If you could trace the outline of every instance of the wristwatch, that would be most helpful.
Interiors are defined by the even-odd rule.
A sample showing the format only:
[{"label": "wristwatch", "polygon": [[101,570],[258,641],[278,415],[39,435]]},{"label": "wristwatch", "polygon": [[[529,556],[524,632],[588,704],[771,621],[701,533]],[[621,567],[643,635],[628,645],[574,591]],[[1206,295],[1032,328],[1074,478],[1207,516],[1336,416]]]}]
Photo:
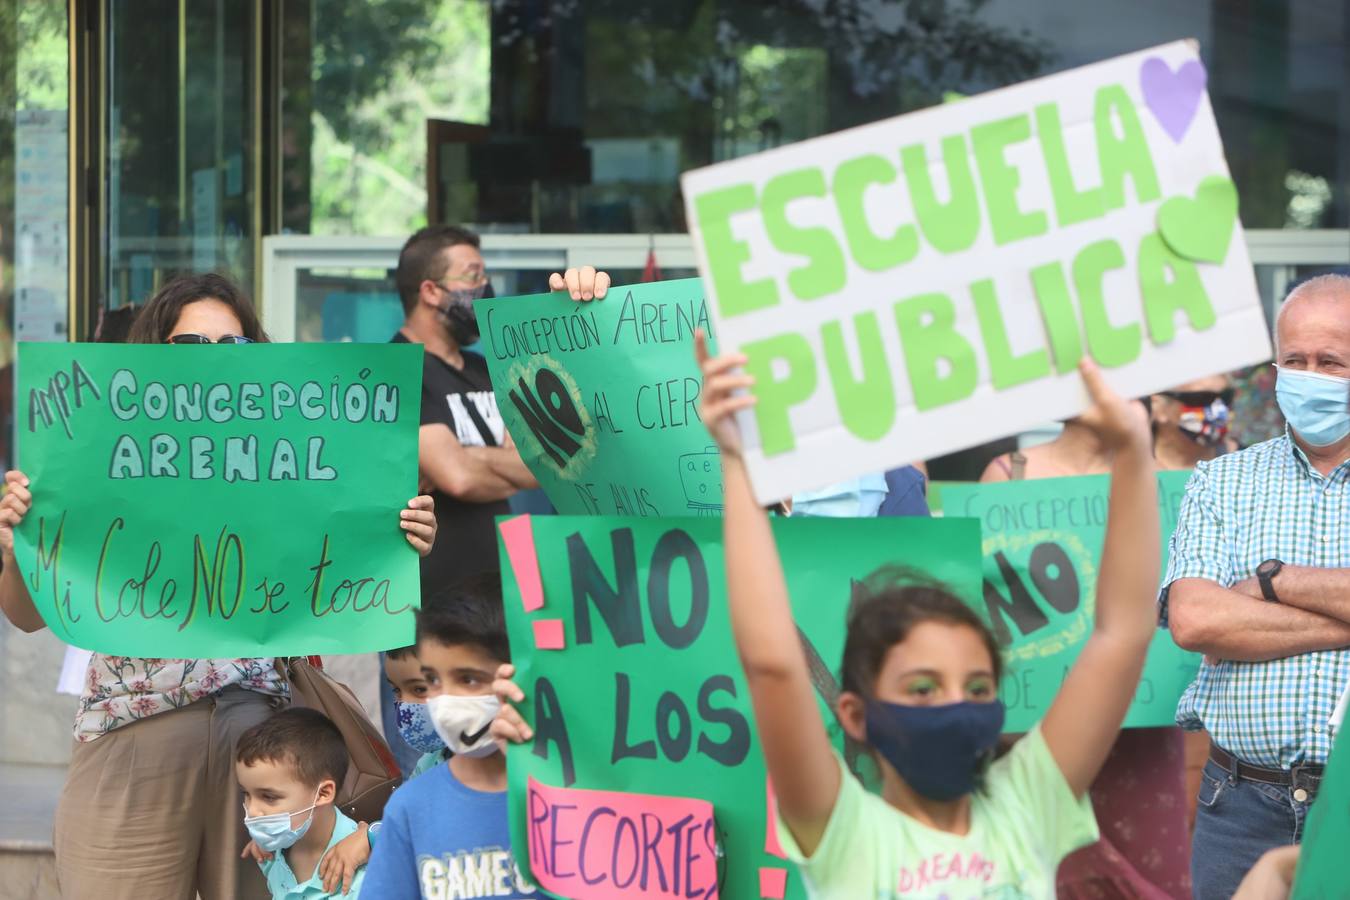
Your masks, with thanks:
[{"label": "wristwatch", "polygon": [[1272,580],[1283,570],[1284,563],[1277,559],[1270,559],[1261,563],[1256,570],[1256,574],[1264,599],[1270,602],[1279,602]]}]

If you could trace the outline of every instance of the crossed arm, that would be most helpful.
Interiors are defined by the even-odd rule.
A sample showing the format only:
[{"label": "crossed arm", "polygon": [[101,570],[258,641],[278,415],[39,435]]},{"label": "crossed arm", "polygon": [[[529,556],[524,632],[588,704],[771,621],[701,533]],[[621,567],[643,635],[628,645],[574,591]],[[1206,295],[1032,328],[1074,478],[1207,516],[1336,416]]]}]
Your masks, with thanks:
[{"label": "crossed arm", "polygon": [[507,498],[519,490],[538,486],[537,482],[525,466],[514,446],[498,447],[464,447],[445,424],[432,424],[419,427],[419,459],[424,481],[434,485],[437,490],[461,500],[473,502],[490,502]]},{"label": "crossed arm", "polygon": [[1249,662],[1261,662],[1312,652],[1350,646],[1350,570],[1286,566],[1274,580],[1279,603],[1266,602],[1255,579],[1247,579],[1227,589],[1205,578],[1181,578],[1171,585],[1168,596],[1169,626],[1177,645],[1219,659]]},{"label": "crossed arm", "polygon": [[505,444],[501,447],[478,447],[468,448],[470,454],[479,458],[496,474],[512,483],[518,489],[530,489],[540,487],[537,479],[524,463],[512,438],[508,431],[505,435]]},{"label": "crossed arm", "polygon": [[1208,470],[1200,465],[1188,483],[1172,541],[1173,571],[1167,593],[1168,625],[1179,647],[1205,654],[1208,658],[1244,662],[1261,662],[1350,645],[1350,570],[1287,566],[1273,579],[1279,603],[1266,602],[1255,577],[1224,588],[1214,576],[1231,571],[1235,564],[1229,548],[1242,542],[1232,534],[1233,524],[1215,497]]}]

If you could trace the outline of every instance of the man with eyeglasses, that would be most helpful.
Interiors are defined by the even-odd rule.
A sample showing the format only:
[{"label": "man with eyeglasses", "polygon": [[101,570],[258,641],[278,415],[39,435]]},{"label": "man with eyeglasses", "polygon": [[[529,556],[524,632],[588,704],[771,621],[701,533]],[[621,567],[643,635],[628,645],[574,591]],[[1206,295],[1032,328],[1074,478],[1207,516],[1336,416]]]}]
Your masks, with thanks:
[{"label": "man with eyeglasses", "polygon": [[[500,414],[484,356],[470,349],[480,339],[474,301],[493,294],[476,233],[457,226],[433,224],[414,233],[401,249],[395,278],[406,320],[392,341],[422,343],[425,352],[419,435],[419,486],[434,497],[439,534],[431,553],[422,560],[422,590],[427,597],[456,580],[499,567],[494,517],[511,511],[506,498],[539,485],[522,461]],[[550,289],[567,290],[574,300],[602,299],[609,285],[609,276],[586,267],[550,276]],[[381,679],[381,705],[385,734],[405,774],[411,771],[419,755],[399,738],[393,693],[387,681]]]},{"label": "man with eyeglasses", "polygon": [[[432,225],[413,233],[400,252],[396,280],[406,319],[394,341],[420,343],[425,350],[418,466],[423,486],[435,496],[439,533],[434,549],[422,562],[423,592],[431,593],[460,578],[498,567],[494,516],[509,513],[508,496],[539,485],[522,461],[499,412],[484,356],[467,348],[480,339],[474,301],[493,294],[476,233],[454,225]],[[575,301],[603,298],[609,284],[609,276],[586,267],[550,276],[550,289],[568,290]]]}]

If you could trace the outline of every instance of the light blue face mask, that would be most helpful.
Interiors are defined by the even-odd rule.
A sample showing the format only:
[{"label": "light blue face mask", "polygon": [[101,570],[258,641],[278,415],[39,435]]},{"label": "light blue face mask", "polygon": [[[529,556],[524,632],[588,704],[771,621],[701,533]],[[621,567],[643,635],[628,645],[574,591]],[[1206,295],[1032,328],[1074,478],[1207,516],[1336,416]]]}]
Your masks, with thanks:
[{"label": "light blue face mask", "polygon": [[884,475],[870,475],[826,487],[817,491],[803,492],[794,495],[791,515],[797,517],[827,517],[846,518],[875,517],[888,492]]},{"label": "light blue face mask", "polygon": [[[244,823],[252,839],[264,851],[274,853],[290,848],[304,836],[312,823],[313,811],[317,805],[317,801],[307,809],[252,817],[248,817],[246,804]],[[290,828],[292,816],[306,812],[310,813],[301,827],[294,829]]]},{"label": "light blue face mask", "polygon": [[1315,447],[1330,446],[1350,435],[1350,379],[1293,369],[1279,368],[1276,387],[1276,397],[1279,407],[1290,427],[1308,444]]}]

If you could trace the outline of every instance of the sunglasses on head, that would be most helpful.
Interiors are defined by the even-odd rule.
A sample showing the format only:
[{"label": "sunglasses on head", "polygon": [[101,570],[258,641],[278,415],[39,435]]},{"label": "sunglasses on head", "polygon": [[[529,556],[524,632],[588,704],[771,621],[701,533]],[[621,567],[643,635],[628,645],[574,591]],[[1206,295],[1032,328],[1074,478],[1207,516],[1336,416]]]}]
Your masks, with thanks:
[{"label": "sunglasses on head", "polygon": [[1197,391],[1181,392],[1173,391],[1163,392],[1165,396],[1175,400],[1184,406],[1189,407],[1207,408],[1217,400],[1221,400],[1225,406],[1231,407],[1234,395],[1234,390],[1230,388],[1222,391]]},{"label": "sunglasses on head", "polygon": [[185,333],[171,336],[168,342],[172,344],[209,344],[213,343],[226,344],[244,344],[253,343],[252,339],[243,336],[226,334],[214,341],[207,336],[196,333]]}]

